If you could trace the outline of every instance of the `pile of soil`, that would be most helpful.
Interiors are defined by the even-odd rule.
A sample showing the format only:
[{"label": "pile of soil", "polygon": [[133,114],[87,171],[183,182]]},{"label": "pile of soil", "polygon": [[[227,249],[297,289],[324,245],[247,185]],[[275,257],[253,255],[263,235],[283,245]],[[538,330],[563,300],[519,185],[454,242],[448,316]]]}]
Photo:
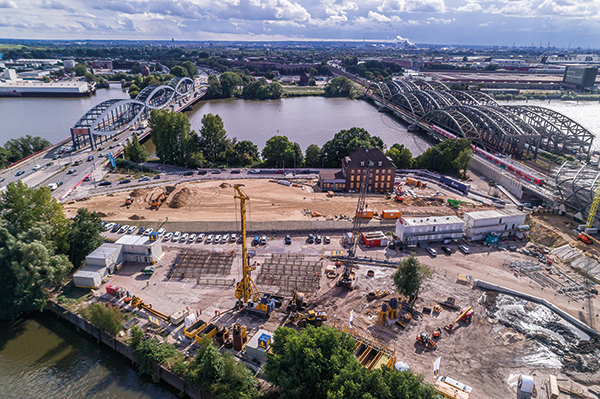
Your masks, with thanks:
[{"label": "pile of soil", "polygon": [[181,189],[181,190],[174,194],[172,199],[169,203],[169,207],[172,208],[181,208],[185,206],[189,197],[192,193],[191,190],[186,187],[185,187]]},{"label": "pile of soil", "polygon": [[227,188],[231,187],[231,184],[227,183],[228,182],[224,182],[218,187],[223,188]]},{"label": "pile of soil", "polygon": [[146,195],[148,191],[148,189],[139,188],[135,188],[130,194],[131,197],[137,198],[142,197]]},{"label": "pile of soil", "polygon": [[550,230],[538,223],[533,225],[530,232],[530,236],[535,243],[544,245],[550,247],[558,247],[566,244],[567,243],[563,237],[555,232]]},{"label": "pile of soil", "polygon": [[96,212],[99,217],[103,218],[108,216],[108,215],[102,212]]},{"label": "pile of soil", "polygon": [[131,220],[144,220],[145,218],[144,216],[136,215],[135,214],[131,216],[128,218]]}]

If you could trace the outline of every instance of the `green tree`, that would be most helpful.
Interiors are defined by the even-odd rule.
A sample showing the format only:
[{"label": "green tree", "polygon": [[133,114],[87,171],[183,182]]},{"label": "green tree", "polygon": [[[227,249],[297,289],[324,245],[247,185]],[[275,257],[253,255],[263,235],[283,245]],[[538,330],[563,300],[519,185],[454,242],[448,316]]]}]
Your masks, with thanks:
[{"label": "green tree", "polygon": [[10,139],[5,143],[4,148],[10,152],[10,161],[13,162],[33,154],[46,148],[52,145],[49,141],[37,136],[26,135],[15,139]]},{"label": "green tree", "polygon": [[188,77],[189,75],[187,70],[185,67],[177,65],[177,66],[172,67],[170,71],[171,73],[172,74],[177,77]]},{"label": "green tree", "polygon": [[458,167],[465,165],[454,162],[463,150],[469,150],[471,147],[471,141],[467,139],[461,138],[462,139],[450,140],[446,140],[426,150],[425,152],[414,159],[414,165],[418,168],[427,169],[445,174],[458,174]]},{"label": "green tree", "polygon": [[418,297],[421,288],[426,279],[430,279],[433,273],[429,267],[418,260],[413,252],[411,254],[400,262],[396,271],[392,277],[399,293],[410,298],[410,302],[414,303]]},{"label": "green tree", "polygon": [[253,142],[246,140],[241,140],[243,141],[236,142],[233,148],[235,152],[236,164],[240,166],[249,166],[254,164],[260,161],[260,156],[258,148]]},{"label": "green tree", "polygon": [[100,234],[102,230],[100,218],[96,212],[91,212],[86,208],[79,208],[76,216],[70,224],[69,239],[70,250],[69,251],[69,259],[76,269],[81,267],[87,255],[100,246],[104,240]]},{"label": "green tree", "polygon": [[15,318],[24,313],[35,310],[42,310],[48,300],[46,290],[54,286],[67,276],[72,267],[66,255],[55,253],[56,245],[51,241],[52,229],[50,224],[42,222],[35,222],[29,227],[16,231],[7,220],[0,219],[0,280],[3,286],[3,291],[0,297],[0,319],[10,319]]},{"label": "green tree", "polygon": [[82,310],[81,315],[93,325],[100,329],[108,332],[116,336],[122,329],[124,317],[119,310],[105,306],[99,303],[92,303]]},{"label": "green tree", "polygon": [[0,196],[0,211],[2,218],[8,222],[8,230],[15,236],[30,229],[39,222],[46,223],[50,228],[47,244],[52,246],[57,253],[62,253],[66,254],[69,248],[68,240],[69,230],[69,220],[64,216],[62,205],[53,198],[48,187],[44,187],[37,189],[29,187],[20,181],[8,183],[5,190]]},{"label": "green tree", "polygon": [[305,155],[305,166],[315,168],[321,167],[321,149],[316,144],[311,144],[306,148]]},{"label": "green tree", "polygon": [[213,163],[218,161],[222,153],[226,150],[230,143],[230,141],[227,136],[222,118],[218,115],[209,114],[204,115],[201,120],[202,126],[200,130],[199,141],[199,147],[208,161],[213,162]]},{"label": "green tree", "polygon": [[84,76],[87,71],[87,67],[83,64],[79,63],[75,65],[75,66],[73,69],[76,76]]},{"label": "green tree", "polygon": [[185,68],[188,74],[188,76],[193,78],[194,76],[198,74],[198,70],[195,64],[190,61],[185,61],[180,65]]},{"label": "green tree", "polygon": [[242,93],[241,89],[243,85],[243,81],[239,74],[232,72],[226,72],[221,74],[219,79],[222,90],[222,95],[224,98],[228,98],[239,95]]},{"label": "green tree", "polygon": [[129,87],[129,91],[128,92],[130,96],[131,99],[134,99],[138,95],[141,90],[140,86],[139,88],[135,83]]},{"label": "green tree", "polygon": [[210,75],[207,80],[208,86],[207,96],[210,98],[221,98],[223,95],[223,90],[220,82],[218,78],[214,75]]},{"label": "green tree", "polygon": [[468,169],[472,159],[472,148],[463,148],[453,162],[453,166],[460,172],[462,176],[466,177],[467,169]]},{"label": "green tree", "polygon": [[132,161],[138,163],[146,162],[149,156],[147,151],[145,147],[139,143],[137,135],[133,134],[131,140],[127,139],[127,141],[123,151],[124,151],[124,158]]},{"label": "green tree", "polygon": [[223,370],[221,375],[217,382],[213,383],[211,391],[215,399],[255,399],[258,395],[258,391],[256,387],[256,381],[251,371],[242,364],[237,362],[231,353],[226,353],[223,357]]},{"label": "green tree", "polygon": [[130,334],[129,343],[130,346],[135,349],[143,339],[144,337],[144,333],[142,329],[136,325],[135,325],[130,328],[129,333]]},{"label": "green tree", "polygon": [[322,149],[322,153],[324,157],[324,165],[329,168],[340,167],[342,159],[356,151],[361,147],[368,148],[378,148],[383,151],[385,147],[383,140],[377,136],[371,136],[368,131],[362,128],[354,127],[348,130],[342,130],[335,134],[334,138],[325,143]]},{"label": "green tree", "polygon": [[360,94],[353,84],[351,80],[345,77],[338,76],[332,79],[325,85],[324,92],[326,97],[342,97],[357,98]]},{"label": "green tree", "polygon": [[397,168],[402,169],[407,169],[411,167],[412,157],[410,150],[406,148],[401,144],[395,144],[386,152],[386,156],[392,159],[392,161]]},{"label": "green tree", "polygon": [[267,167],[289,167],[293,167],[294,163],[297,165],[302,165],[303,161],[303,155],[299,144],[290,142],[287,136],[281,136],[277,135],[268,139],[262,151],[262,156]]},{"label": "green tree", "polygon": [[152,110],[149,122],[149,126],[152,130],[151,137],[156,147],[156,151],[157,155],[161,161],[176,165],[185,166],[198,150],[197,145],[198,138],[196,133],[190,130],[190,123],[188,117],[182,113],[177,113],[167,110]]}]

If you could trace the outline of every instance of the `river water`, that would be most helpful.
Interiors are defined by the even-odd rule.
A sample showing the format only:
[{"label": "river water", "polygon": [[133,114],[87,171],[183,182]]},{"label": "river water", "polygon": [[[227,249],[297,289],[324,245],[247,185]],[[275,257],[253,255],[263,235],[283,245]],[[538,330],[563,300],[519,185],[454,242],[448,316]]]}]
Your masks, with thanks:
[{"label": "river water", "polygon": [[0,322],[0,398],[6,399],[37,398],[75,399],[84,398],[95,399],[122,398],[155,399],[177,399],[177,392],[164,384],[154,384],[148,376],[140,377],[129,361],[114,352],[103,344],[97,342],[84,333],[76,330],[73,326],[51,314],[37,314],[32,318],[22,318],[13,322]]}]

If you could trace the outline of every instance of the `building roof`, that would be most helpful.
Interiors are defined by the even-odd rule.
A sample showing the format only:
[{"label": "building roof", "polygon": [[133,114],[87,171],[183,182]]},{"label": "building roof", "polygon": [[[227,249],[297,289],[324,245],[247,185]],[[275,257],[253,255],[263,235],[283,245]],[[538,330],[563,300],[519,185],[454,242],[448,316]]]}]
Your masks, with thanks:
[{"label": "building roof", "polygon": [[376,148],[367,149],[362,147],[342,160],[342,164],[344,168],[364,168],[369,161],[374,162],[372,167],[379,168],[395,168],[395,166],[389,158],[385,156],[381,150]]},{"label": "building roof", "polygon": [[260,338],[264,335],[266,335],[270,337],[272,342],[273,337],[273,333],[264,329],[259,329],[250,340],[247,345],[247,347],[264,351],[266,349],[259,347],[259,338]]},{"label": "building roof", "polygon": [[121,251],[121,246],[119,245],[107,243],[103,243],[103,244],[91,253],[85,257],[88,259],[105,259],[112,254],[117,251]]},{"label": "building roof", "polygon": [[115,242],[115,244],[126,245],[135,245],[139,246],[146,245],[151,245],[153,242],[149,240],[148,236],[124,235]]},{"label": "building roof", "polygon": [[464,221],[460,217],[456,216],[426,216],[428,217],[410,218],[402,218],[398,219],[398,223],[400,223],[406,226],[417,226],[440,225],[462,223],[464,224]]},{"label": "building roof", "polygon": [[468,212],[464,213],[464,218],[470,218],[476,220],[485,219],[500,218],[510,216],[525,215],[527,214],[515,208],[504,208],[506,209],[490,210]]},{"label": "building roof", "polygon": [[8,82],[2,85],[4,87],[27,88],[40,88],[44,89],[53,88],[78,88],[84,86],[87,91],[88,83],[84,81],[55,82],[48,83],[33,81],[11,81],[13,82]]},{"label": "building roof", "polygon": [[341,169],[337,169],[339,170],[320,170],[320,172],[319,172],[321,180],[340,180],[344,182],[345,182],[345,178]]}]

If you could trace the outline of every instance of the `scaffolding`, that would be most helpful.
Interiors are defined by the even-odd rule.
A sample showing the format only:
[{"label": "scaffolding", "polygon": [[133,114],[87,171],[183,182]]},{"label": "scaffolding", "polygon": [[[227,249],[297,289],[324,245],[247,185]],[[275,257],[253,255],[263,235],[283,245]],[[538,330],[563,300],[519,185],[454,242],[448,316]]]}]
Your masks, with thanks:
[{"label": "scaffolding", "polygon": [[313,293],[318,289],[322,265],[321,261],[309,260],[302,254],[272,254],[269,256],[265,257],[256,280],[256,284],[263,287],[263,293],[266,290],[284,296],[288,296],[292,294],[296,288],[301,292],[307,293]]},{"label": "scaffolding", "polygon": [[169,267],[168,278],[195,279],[197,284],[208,285],[212,284],[221,286],[225,284],[230,273],[235,255],[235,251],[222,252],[218,252],[190,249],[184,249],[179,252]]}]

